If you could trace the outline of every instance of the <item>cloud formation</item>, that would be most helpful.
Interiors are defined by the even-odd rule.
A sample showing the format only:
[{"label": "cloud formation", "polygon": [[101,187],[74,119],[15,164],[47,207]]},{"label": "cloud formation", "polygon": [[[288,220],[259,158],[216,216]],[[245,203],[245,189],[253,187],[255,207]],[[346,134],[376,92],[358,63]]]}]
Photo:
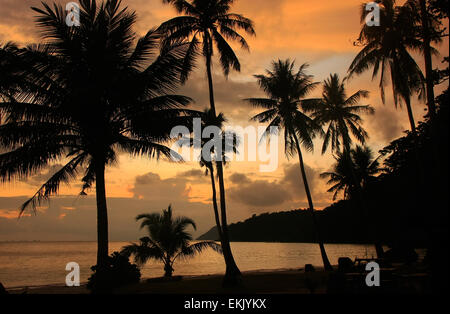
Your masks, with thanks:
[{"label": "cloud formation", "polygon": [[[107,199],[110,230],[110,241],[137,240],[140,232],[134,218],[139,214],[147,212],[158,212],[172,204],[176,215],[188,216],[197,222],[198,230],[194,234],[196,236],[208,230],[213,224],[213,213],[210,205],[198,201],[194,198],[189,198],[189,178],[180,176],[164,179],[154,173],[149,173],[135,177],[135,183],[131,189],[134,197],[128,198],[117,198],[113,197]],[[52,240],[56,238],[60,240],[96,240],[96,204],[95,197],[60,196],[53,199],[39,208],[35,215],[29,212],[19,220],[17,208],[28,198],[24,197],[0,197],[0,240]],[[189,172],[194,175],[194,171]]]},{"label": "cloud formation", "polygon": [[[244,205],[256,211],[270,209],[274,210],[278,209],[307,207],[307,202],[305,190],[298,163],[294,164],[285,164],[283,167],[283,176],[279,179],[253,179],[246,175],[241,173],[234,173],[229,177],[229,181],[233,184],[228,190],[228,194],[233,201]],[[309,186],[314,198],[318,197],[322,197],[320,190],[322,183],[319,179],[320,169],[314,169],[307,165],[305,167]]]}]

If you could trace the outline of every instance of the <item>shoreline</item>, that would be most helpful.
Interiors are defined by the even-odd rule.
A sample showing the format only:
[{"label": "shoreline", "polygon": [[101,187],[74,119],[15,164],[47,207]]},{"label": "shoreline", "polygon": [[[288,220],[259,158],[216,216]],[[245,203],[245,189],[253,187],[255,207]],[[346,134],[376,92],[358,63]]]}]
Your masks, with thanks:
[{"label": "shoreline", "polygon": [[[157,281],[162,277],[156,277],[142,278],[140,283],[119,289],[118,293],[154,293],[153,289],[161,293],[175,294],[188,292],[193,294],[200,293],[219,293],[223,292],[220,283],[224,274],[216,273],[218,274],[198,275],[190,275],[186,276],[180,275],[182,279],[178,281]],[[306,286],[292,285],[292,280],[299,279],[302,281],[307,274],[318,279],[325,279],[328,274],[323,269],[323,267],[316,267],[316,271],[311,273],[304,273],[303,268],[261,269],[241,272],[245,281],[249,283],[254,281],[266,283],[263,286],[259,283],[252,289],[253,284],[246,289],[246,293],[283,293],[294,293],[293,290],[300,289],[299,293],[309,293]],[[53,284],[29,286],[4,287],[11,294],[88,294],[89,292],[86,287],[87,282],[82,282],[79,287],[68,287],[63,284]],[[178,277],[175,273],[174,277]],[[266,289],[269,285],[269,290]]]}]

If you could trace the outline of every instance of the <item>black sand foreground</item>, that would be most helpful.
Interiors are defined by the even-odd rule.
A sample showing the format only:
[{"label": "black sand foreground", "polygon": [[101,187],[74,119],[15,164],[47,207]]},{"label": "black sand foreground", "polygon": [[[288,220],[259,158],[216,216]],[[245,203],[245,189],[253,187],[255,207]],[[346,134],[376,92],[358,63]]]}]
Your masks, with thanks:
[{"label": "black sand foreground", "polygon": [[[311,293],[311,289],[315,293],[326,293],[326,284],[329,274],[321,269],[311,273],[306,273],[302,270],[280,270],[245,272],[243,273],[244,283],[242,287],[229,289],[222,288],[221,284],[223,275],[210,275],[191,277],[184,277],[180,280],[166,282],[155,279],[144,279],[138,284],[125,287],[114,292],[121,294],[304,294]],[[10,294],[85,294],[89,293],[84,284],[79,287],[54,286],[27,287],[11,289],[7,289]]]}]

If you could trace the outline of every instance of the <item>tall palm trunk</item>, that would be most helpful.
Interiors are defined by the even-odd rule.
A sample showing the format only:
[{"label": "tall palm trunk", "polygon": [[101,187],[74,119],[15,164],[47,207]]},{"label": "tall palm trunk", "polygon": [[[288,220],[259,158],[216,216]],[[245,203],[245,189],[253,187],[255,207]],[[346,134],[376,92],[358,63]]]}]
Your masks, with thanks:
[{"label": "tall palm trunk", "polygon": [[242,284],[242,275],[234,259],[231,248],[230,244],[228,228],[226,207],[226,203],[225,190],[223,178],[223,164],[220,160],[217,165],[219,181],[220,201],[221,210],[222,226],[222,241],[224,257],[226,262],[226,273],[223,282],[223,286],[234,286]]},{"label": "tall palm trunk", "polygon": [[425,63],[426,82],[427,96],[427,103],[429,114],[430,120],[433,121],[436,113],[435,103],[434,96],[434,86],[432,74],[433,69],[432,68],[431,45],[430,29],[429,24],[428,14],[425,0],[420,0],[420,11],[422,31],[423,43],[423,48]]},{"label": "tall palm trunk", "polygon": [[95,160],[96,184],[96,190],[97,212],[97,243],[98,247],[97,252],[97,266],[105,265],[109,254],[108,247],[108,224],[107,207],[105,185],[105,165],[101,160]]},{"label": "tall palm trunk", "polygon": [[[225,193],[223,171],[223,165],[221,161],[216,162],[217,168],[219,185],[220,201],[222,225],[222,236],[221,241],[223,254],[226,265],[226,273],[223,282],[223,286],[233,286],[241,284],[242,280],[241,272],[237,266],[232,253],[229,239],[226,208]],[[216,117],[216,111],[214,97],[214,93],[211,69],[211,53],[206,53],[206,67],[208,79],[210,102],[211,109],[214,117]]]},{"label": "tall palm trunk", "polygon": [[408,116],[411,130],[414,136],[416,136],[416,127],[415,122],[411,105],[411,101],[409,96],[407,97],[403,97],[405,101],[407,109]]},{"label": "tall palm trunk", "polygon": [[[382,258],[384,254],[384,251],[380,242],[375,235],[375,229],[373,223],[373,219],[371,219],[368,205],[367,204],[362,187],[359,181],[356,176],[351,160],[351,156],[349,140],[344,138],[344,152],[343,152],[347,159],[349,163],[349,167],[351,174],[353,182],[355,185],[359,201],[364,213],[366,220],[369,224],[370,234],[374,236],[374,247],[378,258]],[[368,239],[371,236],[369,235]]]},{"label": "tall palm trunk", "polygon": [[217,200],[216,183],[215,185],[214,169],[211,163],[211,166],[208,166],[209,172],[210,172],[210,176],[212,188],[212,196],[213,206],[215,218],[216,226],[218,233],[220,241],[222,242],[223,237],[222,233],[222,229],[220,221],[220,218],[218,210]]},{"label": "tall palm trunk", "polygon": [[302,178],[304,183],[305,191],[307,196],[309,207],[313,220],[315,235],[317,241],[319,245],[324,268],[327,271],[332,271],[333,269],[330,263],[325,250],[321,235],[320,226],[317,219],[315,212],[311,194],[308,183],[301,150],[299,142],[296,133],[294,137],[299,158],[299,162]]}]

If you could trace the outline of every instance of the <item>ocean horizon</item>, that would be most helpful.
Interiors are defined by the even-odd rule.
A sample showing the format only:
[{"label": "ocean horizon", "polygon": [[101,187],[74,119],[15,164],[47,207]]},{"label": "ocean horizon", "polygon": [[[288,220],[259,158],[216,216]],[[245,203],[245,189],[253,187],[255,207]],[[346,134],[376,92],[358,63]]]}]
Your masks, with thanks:
[{"label": "ocean horizon", "polygon": [[[37,241],[0,241],[0,281],[5,287],[10,288],[29,286],[65,285],[65,277],[69,272],[65,270],[66,264],[72,262],[79,263],[81,282],[86,282],[92,273],[90,269],[96,262],[97,243],[93,241]],[[241,271],[275,270],[280,269],[296,269],[303,268],[306,263],[321,267],[322,263],[319,247],[316,243],[235,242],[231,242],[231,246],[237,263]],[[222,256],[210,249],[191,259],[177,261],[174,265],[174,275],[187,276],[193,276],[223,274],[225,270],[225,264]],[[358,244],[325,244],[326,249],[331,263],[336,265],[339,257],[360,258],[377,256],[372,245]],[[142,278],[162,277],[164,273],[163,265],[155,261],[150,261],[141,268]],[[116,242],[112,241],[110,245],[110,253],[117,251],[130,242],[124,241]],[[423,256],[423,252],[419,251],[419,256]]]}]

